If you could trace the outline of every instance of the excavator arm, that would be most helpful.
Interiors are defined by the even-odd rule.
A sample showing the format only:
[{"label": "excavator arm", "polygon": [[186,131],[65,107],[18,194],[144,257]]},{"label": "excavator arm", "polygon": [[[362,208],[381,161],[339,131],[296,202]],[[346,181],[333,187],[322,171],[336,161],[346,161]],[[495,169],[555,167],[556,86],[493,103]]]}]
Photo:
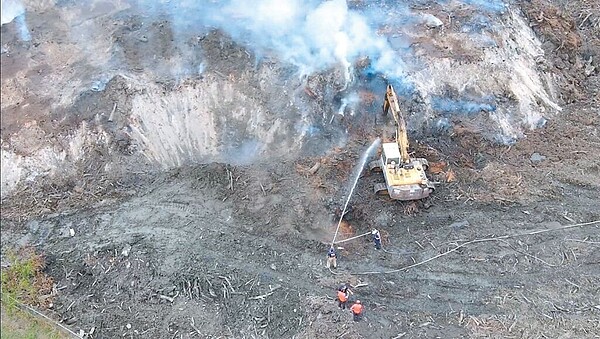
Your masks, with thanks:
[{"label": "excavator arm", "polygon": [[408,135],[407,134],[406,125],[402,111],[400,109],[397,97],[392,85],[388,85],[385,96],[383,107],[384,114],[391,110],[392,115],[395,121],[396,129],[396,140],[399,147],[401,157],[401,161],[405,164],[410,163],[410,159],[408,151],[409,147]]}]

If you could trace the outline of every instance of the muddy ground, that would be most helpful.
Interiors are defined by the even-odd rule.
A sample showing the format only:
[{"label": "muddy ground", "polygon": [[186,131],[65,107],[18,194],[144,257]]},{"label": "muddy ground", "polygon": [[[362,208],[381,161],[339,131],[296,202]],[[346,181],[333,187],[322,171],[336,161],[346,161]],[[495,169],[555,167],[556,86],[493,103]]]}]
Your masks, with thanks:
[{"label": "muddy ground", "polygon": [[[544,66],[553,79],[560,108],[540,129],[528,130],[514,143],[503,145],[483,131],[476,116],[452,115],[452,129],[437,133],[428,128],[411,128],[412,151],[433,163],[429,173],[438,186],[433,197],[418,203],[399,203],[372,194],[372,184],[382,181],[380,174],[359,171],[361,176],[340,229],[339,240],[377,228],[382,232],[384,249],[377,251],[367,237],[340,244],[337,270],[326,270],[324,260],[361,155],[377,137],[392,135],[390,120],[379,113],[381,92],[363,91],[357,115],[335,115],[341,99],[336,95],[342,76],[335,68],[300,80],[287,65],[269,57],[257,64],[254,53],[216,29],[176,45],[166,17],[143,16],[129,2],[96,3],[87,7],[61,1],[27,9],[32,41],[20,41],[15,25],[2,25],[2,87],[2,251],[32,245],[47,257],[47,271],[56,284],[51,307],[44,312],[77,332],[93,338],[135,337],[146,338],[319,338],[324,336],[351,338],[478,337],[511,338],[597,338],[600,331],[600,223],[600,189],[600,77],[600,13],[596,1],[528,1],[513,3],[532,27],[547,57]],[[337,309],[334,289],[345,281],[358,286],[350,300],[360,298],[367,310],[361,322],[353,323],[350,311]],[[385,85],[385,80],[357,77],[356,82]],[[101,26],[100,39],[79,48]],[[450,31],[459,25],[436,12]],[[186,59],[187,53],[202,53],[202,60]],[[67,33],[76,26],[82,34]],[[113,64],[115,55],[125,63]],[[192,68],[203,72],[186,74]]]}]

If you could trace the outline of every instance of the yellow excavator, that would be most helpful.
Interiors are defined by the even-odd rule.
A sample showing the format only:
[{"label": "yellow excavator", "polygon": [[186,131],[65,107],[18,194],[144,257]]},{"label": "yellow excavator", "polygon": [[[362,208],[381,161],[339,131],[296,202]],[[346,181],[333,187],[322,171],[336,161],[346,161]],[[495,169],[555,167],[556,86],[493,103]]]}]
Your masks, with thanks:
[{"label": "yellow excavator", "polygon": [[392,86],[388,84],[385,96],[383,107],[384,115],[390,111],[394,119],[396,128],[396,142],[382,144],[382,150],[380,158],[371,162],[369,166],[371,170],[378,170],[382,171],[386,182],[376,184],[374,188],[375,194],[388,194],[392,199],[406,201],[423,199],[428,197],[435,189],[434,185],[427,177],[425,172],[428,167],[428,161],[423,158],[411,158],[409,154],[409,142],[403,113],[400,108],[396,94]]}]

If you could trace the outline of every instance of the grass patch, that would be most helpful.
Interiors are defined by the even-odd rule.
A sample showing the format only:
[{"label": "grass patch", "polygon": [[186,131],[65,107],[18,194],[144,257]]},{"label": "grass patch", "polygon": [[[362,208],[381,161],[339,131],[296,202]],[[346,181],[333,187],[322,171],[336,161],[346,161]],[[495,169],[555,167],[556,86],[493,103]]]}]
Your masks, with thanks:
[{"label": "grass patch", "polygon": [[16,308],[9,311],[3,306],[1,308],[1,326],[0,339],[55,339],[70,338],[59,330],[51,325],[28,314]]},{"label": "grass patch", "polygon": [[1,326],[0,339],[17,338],[67,338],[63,331],[53,325],[24,311],[18,304],[24,304],[45,310],[52,302],[53,296],[53,279],[44,273],[45,263],[43,255],[36,253],[33,248],[28,247],[15,251],[10,250],[5,253],[3,261],[8,263],[7,267],[2,269],[0,274],[1,288]]},{"label": "grass patch", "polygon": [[53,280],[43,272],[45,266],[45,262],[44,258],[41,254],[37,254],[33,248],[22,248],[18,252],[10,251],[5,255],[10,266],[1,270],[0,276],[2,297],[1,296],[2,305],[9,313],[13,310],[18,302],[44,309],[47,308],[52,301],[52,296]]}]

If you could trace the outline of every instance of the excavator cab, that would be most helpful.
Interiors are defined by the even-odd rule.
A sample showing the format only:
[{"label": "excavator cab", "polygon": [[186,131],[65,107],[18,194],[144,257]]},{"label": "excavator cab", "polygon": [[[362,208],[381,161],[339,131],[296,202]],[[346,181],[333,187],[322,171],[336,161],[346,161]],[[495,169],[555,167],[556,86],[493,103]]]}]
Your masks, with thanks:
[{"label": "excavator cab", "polygon": [[383,149],[384,147],[382,154],[383,159],[382,160],[387,166],[392,165],[393,165],[397,168],[399,167],[401,163],[399,150],[398,149],[394,144],[384,144]]},{"label": "excavator cab", "polygon": [[386,92],[386,96],[383,108],[385,113],[390,109],[394,118],[396,129],[396,142],[387,143],[383,143],[380,159],[371,162],[369,166],[371,170],[378,170],[382,171],[386,182],[375,185],[374,190],[376,194],[387,194],[393,199],[406,201],[423,199],[428,197],[435,189],[434,185],[428,179],[425,172],[428,166],[428,160],[421,158],[410,158],[408,151],[408,138],[404,118],[402,113],[399,107],[396,95],[391,85],[389,85]]}]

